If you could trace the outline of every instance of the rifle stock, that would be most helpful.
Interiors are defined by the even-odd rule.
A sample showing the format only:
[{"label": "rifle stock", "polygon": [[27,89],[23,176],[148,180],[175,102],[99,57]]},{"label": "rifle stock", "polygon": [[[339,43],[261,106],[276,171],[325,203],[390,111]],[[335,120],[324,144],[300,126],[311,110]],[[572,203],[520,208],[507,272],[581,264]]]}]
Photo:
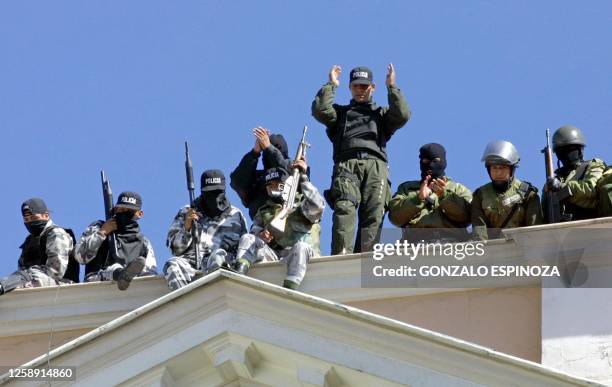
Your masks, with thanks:
[{"label": "rifle stock", "polygon": [[[563,220],[569,220],[563,213],[563,207],[560,202],[571,194],[568,186],[559,192],[554,192],[547,188],[544,193],[546,206],[545,210],[548,223],[557,223]],[[550,130],[546,128],[546,145],[542,152],[545,158],[546,180],[547,182],[554,177],[554,168],[551,143],[550,138]]]}]

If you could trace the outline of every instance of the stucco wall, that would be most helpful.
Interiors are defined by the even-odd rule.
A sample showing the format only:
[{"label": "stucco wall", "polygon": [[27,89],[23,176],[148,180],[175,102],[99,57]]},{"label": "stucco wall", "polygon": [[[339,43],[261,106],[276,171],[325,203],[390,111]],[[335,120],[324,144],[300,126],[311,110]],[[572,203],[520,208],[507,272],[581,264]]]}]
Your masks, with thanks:
[{"label": "stucco wall", "polygon": [[505,288],[452,292],[428,295],[355,302],[349,304],[355,307],[458,338],[539,363],[541,359],[541,290],[537,288]]}]

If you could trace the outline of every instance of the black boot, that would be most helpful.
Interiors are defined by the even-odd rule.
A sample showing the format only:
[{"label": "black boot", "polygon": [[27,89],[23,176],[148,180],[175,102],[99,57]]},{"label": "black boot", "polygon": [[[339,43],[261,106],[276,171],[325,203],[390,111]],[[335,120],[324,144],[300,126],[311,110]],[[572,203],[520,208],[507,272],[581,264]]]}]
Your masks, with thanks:
[{"label": "black boot", "polygon": [[128,263],[126,267],[120,270],[117,281],[117,286],[119,290],[125,290],[129,287],[130,283],[134,277],[141,273],[145,265],[145,258],[139,257]]},{"label": "black boot", "polygon": [[234,265],[234,269],[237,273],[245,275],[248,273],[250,266],[250,262],[244,259],[240,259],[236,261]]}]

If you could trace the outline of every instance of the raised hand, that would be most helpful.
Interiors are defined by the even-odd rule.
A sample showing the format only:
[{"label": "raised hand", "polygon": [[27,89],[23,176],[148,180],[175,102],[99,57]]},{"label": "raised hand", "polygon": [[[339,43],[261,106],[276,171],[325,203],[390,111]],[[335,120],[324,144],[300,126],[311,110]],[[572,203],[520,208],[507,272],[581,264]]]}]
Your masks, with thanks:
[{"label": "raised hand", "polygon": [[390,63],[387,68],[388,72],[386,78],[386,85],[389,86],[395,86],[395,72],[394,67],[392,63]]},{"label": "raised hand", "polygon": [[336,65],[333,65],[332,69],[330,70],[329,77],[329,81],[335,85],[335,86],[339,86],[340,83],[338,78],[341,74],[342,70],[340,66]]}]

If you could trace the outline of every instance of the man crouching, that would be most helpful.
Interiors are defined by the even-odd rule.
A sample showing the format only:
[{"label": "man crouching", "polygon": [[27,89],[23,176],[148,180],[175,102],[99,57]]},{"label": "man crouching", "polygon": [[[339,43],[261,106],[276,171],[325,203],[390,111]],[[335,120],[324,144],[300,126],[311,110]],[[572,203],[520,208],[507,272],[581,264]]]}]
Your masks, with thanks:
[{"label": "man crouching", "polygon": [[237,255],[236,270],[245,275],[253,263],[283,260],[287,265],[287,275],[283,283],[284,288],[297,289],[304,278],[308,261],[314,254],[311,235],[313,224],[320,221],[325,206],[324,199],[313,184],[309,182],[306,172],[308,166],[304,160],[299,160],[290,166],[300,171],[299,184],[299,192],[296,194],[294,208],[287,218],[285,230],[281,233],[270,227],[271,222],[281,210],[283,205],[283,193],[284,183],[289,175],[285,169],[279,168],[273,168],[266,170],[265,177],[266,189],[268,196],[266,203],[260,207],[254,218],[250,233],[242,236],[239,243]]}]

